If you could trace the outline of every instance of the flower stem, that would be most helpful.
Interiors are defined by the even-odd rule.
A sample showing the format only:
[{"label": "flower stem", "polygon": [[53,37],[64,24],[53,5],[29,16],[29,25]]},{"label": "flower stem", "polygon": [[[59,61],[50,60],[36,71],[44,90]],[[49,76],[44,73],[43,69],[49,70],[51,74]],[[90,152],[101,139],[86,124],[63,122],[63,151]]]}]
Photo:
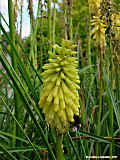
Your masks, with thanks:
[{"label": "flower stem", "polygon": [[[101,124],[100,126],[101,119],[102,105],[102,101],[103,87],[103,51],[101,47],[99,48],[100,54],[100,75],[99,90],[99,107],[98,116],[97,131],[97,136],[100,136],[100,132]],[[99,154],[99,145],[97,142],[96,147],[96,156],[100,155]]]},{"label": "flower stem", "polygon": [[[9,20],[10,36],[12,42],[15,47],[15,32],[14,17],[13,4],[12,0],[9,0],[8,3],[8,8]],[[15,111],[14,114],[16,118],[17,119],[21,118],[18,116],[20,116],[19,112],[19,108],[21,104],[21,100],[20,95],[16,88],[15,87],[14,92],[15,107]],[[14,54],[11,55],[12,65],[16,73],[18,73],[17,62],[16,55]],[[17,129],[17,125],[15,121],[14,122],[13,133],[14,137],[16,136],[18,135],[19,131],[19,129]],[[16,139],[14,138],[13,139],[12,145],[15,146],[16,144]],[[13,53],[12,47],[11,49],[11,53]]]},{"label": "flower stem", "polygon": [[63,141],[63,134],[59,134],[57,135],[56,146],[56,156],[57,160],[64,160],[64,152],[62,143]]},{"label": "flower stem", "polygon": [[51,50],[51,0],[48,0],[47,4],[48,2],[47,6],[48,10],[48,38],[49,50]]}]

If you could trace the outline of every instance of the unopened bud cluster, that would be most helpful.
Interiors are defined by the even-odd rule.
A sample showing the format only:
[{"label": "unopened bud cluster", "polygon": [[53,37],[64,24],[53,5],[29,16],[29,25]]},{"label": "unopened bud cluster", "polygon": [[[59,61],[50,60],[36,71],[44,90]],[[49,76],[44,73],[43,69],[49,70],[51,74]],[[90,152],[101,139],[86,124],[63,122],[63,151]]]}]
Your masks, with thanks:
[{"label": "unopened bud cluster", "polygon": [[47,122],[51,127],[56,128],[58,132],[62,133],[66,131],[69,127],[69,123],[74,121],[74,114],[79,116],[79,97],[77,89],[79,89],[79,85],[78,84],[80,83],[79,79],[77,65],[78,67],[78,62],[76,57],[75,56],[76,52],[72,51],[72,50],[75,46],[74,44],[73,46],[71,41],[63,40],[62,43],[62,47],[55,45],[53,47],[56,53],[56,54],[49,52],[50,57],[48,61],[49,61],[49,63],[44,65],[43,68],[45,70],[42,74],[43,78],[43,88],[40,94],[40,98],[39,105],[45,115],[45,118]]}]

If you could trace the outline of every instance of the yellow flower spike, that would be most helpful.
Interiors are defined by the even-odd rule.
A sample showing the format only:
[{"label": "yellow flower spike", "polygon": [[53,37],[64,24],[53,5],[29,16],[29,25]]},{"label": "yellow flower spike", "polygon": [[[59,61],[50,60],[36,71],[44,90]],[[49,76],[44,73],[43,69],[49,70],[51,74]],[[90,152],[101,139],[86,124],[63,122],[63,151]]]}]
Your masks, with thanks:
[{"label": "yellow flower spike", "polygon": [[62,130],[62,124],[59,118],[59,116],[55,116],[55,124],[57,129],[60,130],[58,129]]},{"label": "yellow flower spike", "polygon": [[105,33],[106,29],[106,25],[103,19],[103,16],[101,19],[101,15],[100,12],[97,16],[93,16],[93,19],[91,20],[91,24],[93,27],[91,32],[91,36],[93,36],[93,38],[96,42],[98,46],[100,43],[100,47],[103,48],[106,46],[106,37]]},{"label": "yellow flower spike", "polygon": [[61,81],[58,77],[56,84],[58,86],[60,86]]},{"label": "yellow flower spike", "polygon": [[57,80],[58,76],[57,74],[55,75],[54,76],[51,80],[53,82]]},{"label": "yellow flower spike", "polygon": [[59,97],[57,95],[54,100],[54,104],[59,105]]},{"label": "yellow flower spike", "polygon": [[44,79],[43,77],[44,83],[50,82],[48,81],[52,81],[50,80],[54,77],[53,73],[51,76],[49,75],[45,78]]},{"label": "yellow flower spike", "polygon": [[60,64],[62,66],[66,65],[65,64],[65,62],[61,61]]},{"label": "yellow flower spike", "polygon": [[45,73],[46,75],[50,75],[55,72],[55,69],[53,67],[52,69],[46,70]]},{"label": "yellow flower spike", "polygon": [[44,106],[42,104],[44,103],[41,101],[40,100],[38,104],[40,107],[41,108]]},{"label": "yellow flower spike", "polygon": [[74,105],[74,103],[72,99],[70,98],[68,99],[67,100],[69,105],[72,106]]},{"label": "yellow flower spike", "polygon": [[69,87],[70,85],[71,87],[72,83],[71,78],[70,80],[67,76],[65,79],[65,81]]},{"label": "yellow flower spike", "polygon": [[68,109],[66,111],[68,118],[69,121],[72,122],[74,121],[74,117],[73,119],[74,114],[73,110],[69,107],[65,109]]},{"label": "yellow flower spike", "polygon": [[60,75],[62,79],[65,79],[65,76],[63,72],[62,71]]},{"label": "yellow flower spike", "polygon": [[74,80],[79,79],[79,78],[78,74],[73,74],[75,75],[70,74],[70,72],[65,72],[65,71],[63,72],[67,75],[65,76],[68,76],[69,79]]},{"label": "yellow flower spike", "polygon": [[46,104],[46,106],[45,104],[43,108],[42,106],[43,110],[43,113],[48,113],[49,109],[49,106],[51,105]]},{"label": "yellow flower spike", "polygon": [[69,104],[68,97],[67,99],[66,95],[64,95],[64,99],[67,106]]},{"label": "yellow flower spike", "polygon": [[61,119],[61,121],[64,121],[64,123],[67,119],[65,110],[62,110],[58,112],[58,114]]},{"label": "yellow flower spike", "polygon": [[74,99],[74,102],[75,106],[79,106],[79,98],[75,98],[77,99]]},{"label": "yellow flower spike", "polygon": [[54,104],[53,107],[53,109],[56,113],[59,109],[59,105]]},{"label": "yellow flower spike", "polygon": [[[54,118],[54,112],[53,111],[49,109],[49,114],[47,114],[47,119],[49,120],[53,120]],[[50,107],[51,109],[51,106]]]},{"label": "yellow flower spike", "polygon": [[120,13],[113,13],[111,17],[112,21],[112,29],[115,35],[115,38],[118,39],[120,34]]},{"label": "yellow flower spike", "polygon": [[59,45],[55,44],[53,47],[57,53],[61,53],[62,49]]},{"label": "yellow flower spike", "polygon": [[59,66],[59,65],[53,62],[54,63],[49,64],[45,64],[42,68],[47,70],[49,67],[49,69],[53,69]]},{"label": "yellow flower spike", "polygon": [[66,40],[63,40],[62,42],[62,46],[66,48],[71,48],[72,45],[73,47],[72,42],[73,41],[68,40],[70,41]]},{"label": "yellow flower spike", "polygon": [[65,109],[65,101],[63,100],[61,101],[60,102],[60,109]]},{"label": "yellow flower spike", "polygon": [[49,94],[49,93],[55,85],[55,83],[51,82],[53,83],[45,83],[44,86],[43,90],[45,91],[47,88],[48,93],[44,92],[44,96]]},{"label": "yellow flower spike", "polygon": [[43,94],[43,92],[41,92],[40,99],[39,103],[44,102],[44,101],[48,95],[48,93]]},{"label": "yellow flower spike", "polygon": [[56,68],[56,72],[59,72],[61,69],[62,68]]},{"label": "yellow flower spike", "polygon": [[73,72],[75,74],[76,73],[77,74],[78,73],[78,69],[74,68],[73,69],[70,65],[67,67],[63,67],[63,70],[66,72]]},{"label": "yellow flower spike", "polygon": [[62,83],[62,89],[64,93],[64,94],[68,94],[68,96],[70,92],[71,93],[69,90],[68,86],[65,86],[67,85],[63,82],[65,81],[60,82]]},{"label": "yellow flower spike", "polygon": [[54,63],[57,62],[53,59],[49,59],[47,60],[51,63]]},{"label": "yellow flower spike", "polygon": [[74,106],[74,108],[72,105],[72,109],[75,115],[79,115],[79,113],[78,108],[80,108],[76,106],[78,105]]},{"label": "yellow flower spike", "polygon": [[64,97],[62,88],[59,88],[59,96],[60,100],[64,100]]},{"label": "yellow flower spike", "polygon": [[53,97],[51,94],[50,94],[47,99],[48,102],[50,103],[52,101]]},{"label": "yellow flower spike", "polygon": [[55,88],[53,90],[53,96],[56,97],[57,97],[58,87],[59,86],[55,86]]},{"label": "yellow flower spike", "polygon": [[[53,46],[57,54],[57,56],[51,52],[49,52],[50,57],[48,60],[49,63],[44,65],[43,68],[45,70],[42,74],[43,78],[43,89],[41,93],[40,94],[40,98],[39,105],[45,115],[46,122],[51,125],[50,126],[54,128],[60,133],[62,133],[68,131],[68,130],[70,123],[74,121],[74,114],[77,115],[79,114],[79,107],[80,109],[79,102],[79,98],[77,89],[81,89],[80,88],[78,84],[80,83],[79,79],[77,65],[78,67],[78,61],[77,57],[75,57],[76,52],[75,52],[71,50],[77,46],[72,46],[72,42],[67,40],[63,40],[62,42],[62,46],[57,45]],[[75,56],[73,58],[72,54],[73,55]]]},{"label": "yellow flower spike", "polygon": [[91,13],[96,13],[100,7],[100,5],[102,1],[103,0],[88,0],[88,2]]}]

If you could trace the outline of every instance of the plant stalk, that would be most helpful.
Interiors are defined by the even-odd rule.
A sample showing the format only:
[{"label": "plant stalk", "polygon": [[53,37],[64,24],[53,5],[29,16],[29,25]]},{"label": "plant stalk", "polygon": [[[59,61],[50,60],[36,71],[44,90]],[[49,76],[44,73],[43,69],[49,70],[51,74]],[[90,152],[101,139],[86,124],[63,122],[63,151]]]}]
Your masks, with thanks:
[{"label": "plant stalk", "polygon": [[63,0],[63,4],[64,12],[64,19],[65,31],[64,30],[65,34],[65,38],[67,41],[67,18],[66,5],[66,0]]},{"label": "plant stalk", "polygon": [[[112,44],[111,44],[111,40],[110,40],[110,57],[111,58],[110,61],[111,61],[111,89],[112,89],[112,92],[113,92],[113,77],[114,75],[113,74],[114,74],[114,69],[113,69],[113,52],[112,52]],[[110,136],[113,137],[113,121],[114,121],[114,116],[113,116],[114,110],[113,110],[113,106],[111,104],[109,109],[110,110],[110,118],[109,119],[110,119]],[[113,152],[113,146],[112,143],[110,144],[110,156],[111,156],[111,158],[110,159],[112,160],[112,155],[113,153],[112,152]],[[114,93],[113,93],[114,94]],[[113,140],[112,140],[113,141]]]},{"label": "plant stalk", "polygon": [[23,10],[23,3],[21,3],[21,9],[20,13],[21,11],[20,15],[21,13],[20,18],[20,37],[22,37],[22,28],[23,16],[22,18],[23,14],[22,16]]},{"label": "plant stalk", "polygon": [[[102,105],[102,101],[103,87],[103,50],[100,46],[99,48],[100,54],[100,63],[99,61],[100,65],[100,74],[99,89],[99,109],[98,114],[97,118],[98,116],[97,129],[97,136],[100,136],[100,130],[101,126],[100,125],[101,119]],[[96,156],[100,155],[99,154],[99,145],[97,142],[96,147]]]},{"label": "plant stalk", "polygon": [[62,145],[63,139],[63,134],[59,134],[57,135],[56,144],[56,156],[57,160],[65,160],[64,157],[63,144]]},{"label": "plant stalk", "polygon": [[[88,24],[88,65],[92,66],[91,65],[91,34],[90,36],[91,29],[90,20],[91,22],[91,17],[90,8],[89,11],[89,15],[88,19],[89,17]],[[91,72],[91,67],[90,70]]]},{"label": "plant stalk", "polygon": [[70,23],[69,21],[70,31],[70,39],[72,42],[73,36],[73,30],[72,17],[72,12],[73,0],[71,0],[69,9],[69,13],[70,19],[69,17],[70,21],[69,19]]},{"label": "plant stalk", "polygon": [[51,0],[48,0],[47,4],[48,10],[48,41],[49,47],[48,47],[50,51],[51,49]]},{"label": "plant stalk", "polygon": [[[11,39],[14,46],[15,48],[15,32],[14,19],[14,15],[13,4],[12,0],[9,0],[8,3],[8,8],[9,20],[10,36]],[[15,109],[15,114],[14,112],[16,119],[19,119],[19,107],[21,102],[19,93],[18,93],[17,89],[14,89],[14,93]],[[17,60],[15,54],[12,54],[13,52],[11,47],[11,51],[12,57],[11,55],[12,65],[13,67],[16,72],[17,73],[18,73],[17,62]],[[17,136],[19,131],[17,129],[17,125],[15,121],[14,122],[13,133],[14,137],[16,136]],[[12,145],[15,146],[16,142],[16,139],[14,138],[13,139]]]},{"label": "plant stalk", "polygon": [[[55,45],[55,29],[56,17],[56,8],[55,3],[56,5],[55,0],[53,0],[54,5],[53,12],[53,45]],[[53,52],[55,52],[54,49]]]}]

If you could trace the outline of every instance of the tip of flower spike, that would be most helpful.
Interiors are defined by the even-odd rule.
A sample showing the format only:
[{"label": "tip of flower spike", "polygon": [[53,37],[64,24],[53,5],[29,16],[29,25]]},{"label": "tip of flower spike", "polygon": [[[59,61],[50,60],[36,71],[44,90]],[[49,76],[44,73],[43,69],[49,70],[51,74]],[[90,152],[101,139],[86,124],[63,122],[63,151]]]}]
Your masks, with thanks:
[{"label": "tip of flower spike", "polygon": [[46,65],[42,66],[42,69],[48,69],[48,64],[44,64]]},{"label": "tip of flower spike", "polygon": [[62,46],[66,48],[70,48],[72,45],[72,41],[68,40],[64,40],[63,38],[62,42]]},{"label": "tip of flower spike", "polygon": [[51,58],[50,58],[47,60],[51,63],[53,63],[55,60]]},{"label": "tip of flower spike", "polygon": [[58,54],[61,50],[62,49],[59,45],[55,44],[53,47]]},{"label": "tip of flower spike", "polygon": [[72,55],[76,55],[78,53],[76,51],[72,51]]},{"label": "tip of flower spike", "polygon": [[56,58],[57,56],[55,54],[54,55],[52,51],[48,51],[49,57],[52,58]]},{"label": "tip of flower spike", "polygon": [[69,48],[74,49],[78,46],[77,45],[73,45]]}]

